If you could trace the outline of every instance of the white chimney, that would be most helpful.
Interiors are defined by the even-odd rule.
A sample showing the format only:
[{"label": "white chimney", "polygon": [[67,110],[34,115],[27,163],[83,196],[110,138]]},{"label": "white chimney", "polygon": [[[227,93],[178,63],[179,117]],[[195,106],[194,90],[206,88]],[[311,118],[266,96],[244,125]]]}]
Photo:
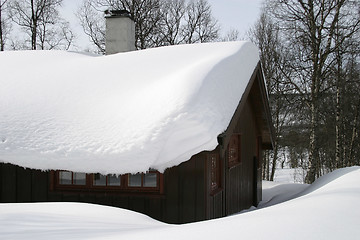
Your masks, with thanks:
[{"label": "white chimney", "polygon": [[106,55],[113,54],[121,52],[126,52],[135,50],[135,25],[134,21],[131,17],[129,12],[126,10],[111,10],[109,11],[105,11],[106,17],[105,15],[106,21],[106,40],[105,44]]}]

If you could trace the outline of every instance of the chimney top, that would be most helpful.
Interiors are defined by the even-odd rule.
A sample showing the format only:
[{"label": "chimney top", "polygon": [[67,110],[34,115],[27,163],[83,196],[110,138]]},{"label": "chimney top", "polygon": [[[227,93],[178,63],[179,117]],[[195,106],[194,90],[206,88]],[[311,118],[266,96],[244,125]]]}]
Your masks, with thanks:
[{"label": "chimney top", "polygon": [[126,10],[122,9],[123,10],[106,10],[104,11],[105,15],[106,18],[113,17],[127,17],[132,18],[130,12]]}]

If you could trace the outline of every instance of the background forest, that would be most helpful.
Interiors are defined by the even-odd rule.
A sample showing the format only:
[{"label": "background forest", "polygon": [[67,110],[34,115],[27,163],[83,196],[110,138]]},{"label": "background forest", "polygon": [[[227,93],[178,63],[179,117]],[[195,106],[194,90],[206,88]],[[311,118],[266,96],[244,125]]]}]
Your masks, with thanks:
[{"label": "background forest", "polygon": [[[276,168],[287,164],[294,168],[302,168],[306,173],[305,182],[310,183],[322,175],[335,169],[347,166],[360,165],[360,139],[359,135],[360,115],[360,1],[354,0],[265,0],[257,23],[242,38],[249,39],[259,47],[263,70],[267,83],[273,120],[275,136],[274,149],[266,153],[263,162],[263,179],[273,180]],[[160,46],[217,41],[231,41],[240,39],[239,33],[235,28],[221,37],[219,24],[212,14],[211,6],[207,0],[84,0],[76,13],[85,33],[95,47],[95,52],[103,55],[105,48],[105,28],[104,11],[108,9],[127,9],[136,23],[136,50]],[[55,49],[68,50],[73,45],[76,34],[70,27],[69,22],[60,15],[63,0],[0,0],[0,50],[45,49]],[[18,34],[10,34],[18,30]]]}]

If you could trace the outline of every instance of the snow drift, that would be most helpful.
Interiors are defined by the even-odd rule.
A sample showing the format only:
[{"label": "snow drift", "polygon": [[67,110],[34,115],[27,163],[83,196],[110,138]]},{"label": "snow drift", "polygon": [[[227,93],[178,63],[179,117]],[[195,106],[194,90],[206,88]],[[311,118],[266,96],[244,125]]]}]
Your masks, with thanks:
[{"label": "snow drift", "polygon": [[97,57],[76,53],[56,51],[24,51],[0,53],[1,76],[0,81],[0,161],[42,170],[57,169],[85,172],[113,173],[117,174],[143,172],[151,168],[162,170],[188,160],[193,155],[204,150],[213,150],[217,144],[217,136],[226,129],[259,60],[257,47],[248,42],[231,42],[173,46]]},{"label": "snow drift", "polygon": [[279,195],[281,184],[277,185],[271,196],[271,187],[268,190],[266,199],[273,199],[263,205],[268,207],[229,217],[202,222],[180,225],[170,225],[161,223],[141,214],[126,210],[109,207],[76,203],[36,203],[14,204],[0,204],[0,239],[79,239],[142,239],[155,238],[160,240],[193,239],[273,239],[282,240],[295,239],[318,240],[359,239],[360,233],[360,209],[359,205],[360,193],[360,167],[352,167],[338,170],[321,178],[304,190],[301,184],[297,184],[301,193],[296,194],[297,198],[269,207],[269,203],[276,204],[275,198],[280,202],[285,199]]}]

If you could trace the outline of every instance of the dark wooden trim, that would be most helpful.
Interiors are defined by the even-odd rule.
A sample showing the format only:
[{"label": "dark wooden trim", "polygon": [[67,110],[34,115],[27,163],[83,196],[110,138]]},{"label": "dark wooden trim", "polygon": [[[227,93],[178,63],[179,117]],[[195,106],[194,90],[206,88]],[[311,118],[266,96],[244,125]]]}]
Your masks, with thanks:
[{"label": "dark wooden trim", "polygon": [[262,102],[264,110],[267,126],[269,133],[270,143],[266,145],[268,149],[272,149],[275,141],[275,133],[274,126],[272,120],[270,108],[269,104],[269,100],[267,91],[264,78],[263,77],[263,73],[261,64],[259,62],[258,67],[259,68],[257,76],[260,92],[263,101]]},{"label": "dark wooden trim", "polygon": [[[211,194],[217,191],[221,188],[221,177],[222,173],[221,168],[220,154],[216,151],[211,152],[207,153],[206,158],[207,158],[207,162],[209,162],[210,168],[209,167],[210,174],[209,178],[210,182],[210,192]],[[213,162],[213,157],[215,157],[216,166],[215,171],[216,185],[213,185],[213,174],[214,168],[213,170],[213,165],[212,160]]]},{"label": "dark wooden trim", "polygon": [[[236,167],[242,163],[242,159],[241,154],[242,151],[241,146],[241,137],[242,135],[238,133],[237,133],[230,135],[230,140],[228,145],[227,148],[227,154],[228,168],[230,169],[234,167]],[[230,156],[229,157],[230,151],[230,147],[231,139],[232,139],[235,138],[237,139],[237,159],[233,161],[231,161],[229,160]]]},{"label": "dark wooden trim", "polygon": [[221,187],[219,188],[218,188],[211,192],[210,195],[212,197],[218,194],[219,193],[224,191],[225,190]]},{"label": "dark wooden trim", "polygon": [[164,181],[163,174],[159,172],[153,171],[157,173],[157,187],[134,187],[128,186],[128,178],[129,174],[125,174],[121,175],[121,186],[99,186],[93,185],[93,174],[86,174],[86,185],[67,185],[59,183],[59,172],[61,171],[57,171],[52,175],[54,175],[53,182],[49,185],[49,190],[55,192],[79,192],[84,193],[89,192],[100,193],[104,192],[118,194],[163,194],[164,190]]},{"label": "dark wooden trim", "polygon": [[165,174],[161,173],[159,175],[159,192],[160,194],[164,194],[164,175]]}]

